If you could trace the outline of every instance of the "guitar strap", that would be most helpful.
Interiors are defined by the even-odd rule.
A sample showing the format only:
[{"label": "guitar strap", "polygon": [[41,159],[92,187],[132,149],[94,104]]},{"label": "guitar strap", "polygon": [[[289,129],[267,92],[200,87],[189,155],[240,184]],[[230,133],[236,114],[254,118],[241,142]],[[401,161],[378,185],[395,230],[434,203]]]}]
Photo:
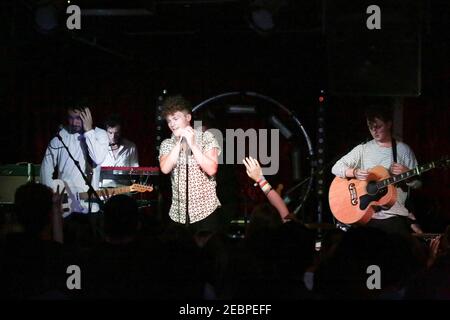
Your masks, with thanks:
[{"label": "guitar strap", "polygon": [[94,163],[92,159],[89,154],[88,147],[86,143],[85,137],[84,136],[80,139],[80,143],[85,159],[86,166],[85,169],[85,173],[88,179],[89,183],[92,183],[93,171],[94,167]]},{"label": "guitar strap", "polygon": [[393,162],[397,163],[397,154],[396,141],[393,137],[392,139],[392,143],[391,141],[392,146],[393,160]]},{"label": "guitar strap", "polygon": [[[412,204],[411,206],[410,188],[406,186],[407,185],[403,182],[398,185],[399,189],[400,188],[405,192],[407,192],[407,197],[405,201],[405,207],[410,211]],[[396,141],[393,137],[392,139],[392,148],[393,158],[393,162],[397,163],[397,154]]]}]

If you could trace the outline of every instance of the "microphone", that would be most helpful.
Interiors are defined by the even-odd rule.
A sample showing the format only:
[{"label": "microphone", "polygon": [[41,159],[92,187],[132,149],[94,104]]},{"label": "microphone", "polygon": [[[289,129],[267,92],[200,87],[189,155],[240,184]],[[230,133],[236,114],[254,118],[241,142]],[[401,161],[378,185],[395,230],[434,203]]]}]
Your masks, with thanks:
[{"label": "microphone", "polygon": [[184,147],[186,153],[190,150],[189,146],[185,137],[182,137],[181,139],[181,143],[182,147]]},{"label": "microphone", "polygon": [[180,150],[179,155],[180,157],[183,153],[187,154],[187,144],[186,139],[185,137],[181,137],[180,144],[181,146]]}]

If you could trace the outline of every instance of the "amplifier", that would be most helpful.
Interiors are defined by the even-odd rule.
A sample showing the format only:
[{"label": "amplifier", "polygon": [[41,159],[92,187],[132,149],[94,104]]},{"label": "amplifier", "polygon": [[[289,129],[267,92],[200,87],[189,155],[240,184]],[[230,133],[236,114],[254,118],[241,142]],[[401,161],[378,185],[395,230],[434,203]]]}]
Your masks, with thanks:
[{"label": "amplifier", "polygon": [[23,164],[18,164],[4,165],[0,166],[0,203],[14,203],[14,195],[17,188],[22,185],[30,181],[39,182],[40,165],[36,165],[31,163],[27,163]]}]

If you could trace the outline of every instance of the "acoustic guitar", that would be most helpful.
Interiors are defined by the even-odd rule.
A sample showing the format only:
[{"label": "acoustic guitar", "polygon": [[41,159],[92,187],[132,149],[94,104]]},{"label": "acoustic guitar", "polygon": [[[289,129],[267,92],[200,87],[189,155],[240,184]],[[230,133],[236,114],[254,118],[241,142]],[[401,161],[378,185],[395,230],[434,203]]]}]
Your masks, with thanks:
[{"label": "acoustic guitar", "polygon": [[381,166],[377,166],[369,170],[368,179],[364,181],[353,179],[336,177],[331,183],[329,191],[329,203],[332,213],[337,220],[345,224],[366,224],[372,217],[376,206],[391,207],[396,202],[397,196],[397,190],[395,184],[435,168],[450,165],[450,160],[447,158],[422,165],[398,175],[391,176],[387,169]]}]

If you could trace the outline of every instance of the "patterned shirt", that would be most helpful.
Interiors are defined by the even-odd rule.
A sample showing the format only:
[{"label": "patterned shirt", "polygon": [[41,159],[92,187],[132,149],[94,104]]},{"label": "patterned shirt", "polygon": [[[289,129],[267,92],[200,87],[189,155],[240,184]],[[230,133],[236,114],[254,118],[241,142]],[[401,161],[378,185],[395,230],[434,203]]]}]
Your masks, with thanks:
[{"label": "patterned shirt", "polygon": [[[191,152],[188,156],[188,197],[189,201],[188,203],[189,219],[190,223],[194,223],[204,219],[210,215],[221,204],[216,194],[216,183],[215,176],[209,176],[201,169]],[[181,223],[186,223],[186,157],[184,152],[181,152],[176,165],[172,170],[171,174],[172,192],[172,203],[169,214],[170,218],[175,221]],[[213,148],[217,148],[220,156],[221,149],[217,141],[211,132],[206,131],[204,132],[199,129],[194,129],[196,143],[202,151],[203,154]],[[159,159],[164,155],[168,155],[175,146],[177,142],[176,136],[172,135],[172,137],[163,141],[160,147]]]},{"label": "patterned shirt", "polygon": [[[377,144],[374,139],[368,142],[357,146],[346,155],[336,162],[332,169],[333,174],[340,177],[345,178],[345,171],[349,168],[356,168],[364,170],[369,170],[374,167],[380,165],[389,170],[393,163],[393,156],[392,147],[382,147]],[[405,202],[408,194],[400,188],[397,188],[397,201],[391,208],[375,212],[372,218],[375,219],[384,219],[392,217],[393,215],[408,216],[409,213],[405,206]],[[397,162],[411,169],[415,168],[417,165],[417,161],[413,152],[409,146],[402,142],[397,141]],[[414,181],[407,183],[411,187],[417,182]]]}]

